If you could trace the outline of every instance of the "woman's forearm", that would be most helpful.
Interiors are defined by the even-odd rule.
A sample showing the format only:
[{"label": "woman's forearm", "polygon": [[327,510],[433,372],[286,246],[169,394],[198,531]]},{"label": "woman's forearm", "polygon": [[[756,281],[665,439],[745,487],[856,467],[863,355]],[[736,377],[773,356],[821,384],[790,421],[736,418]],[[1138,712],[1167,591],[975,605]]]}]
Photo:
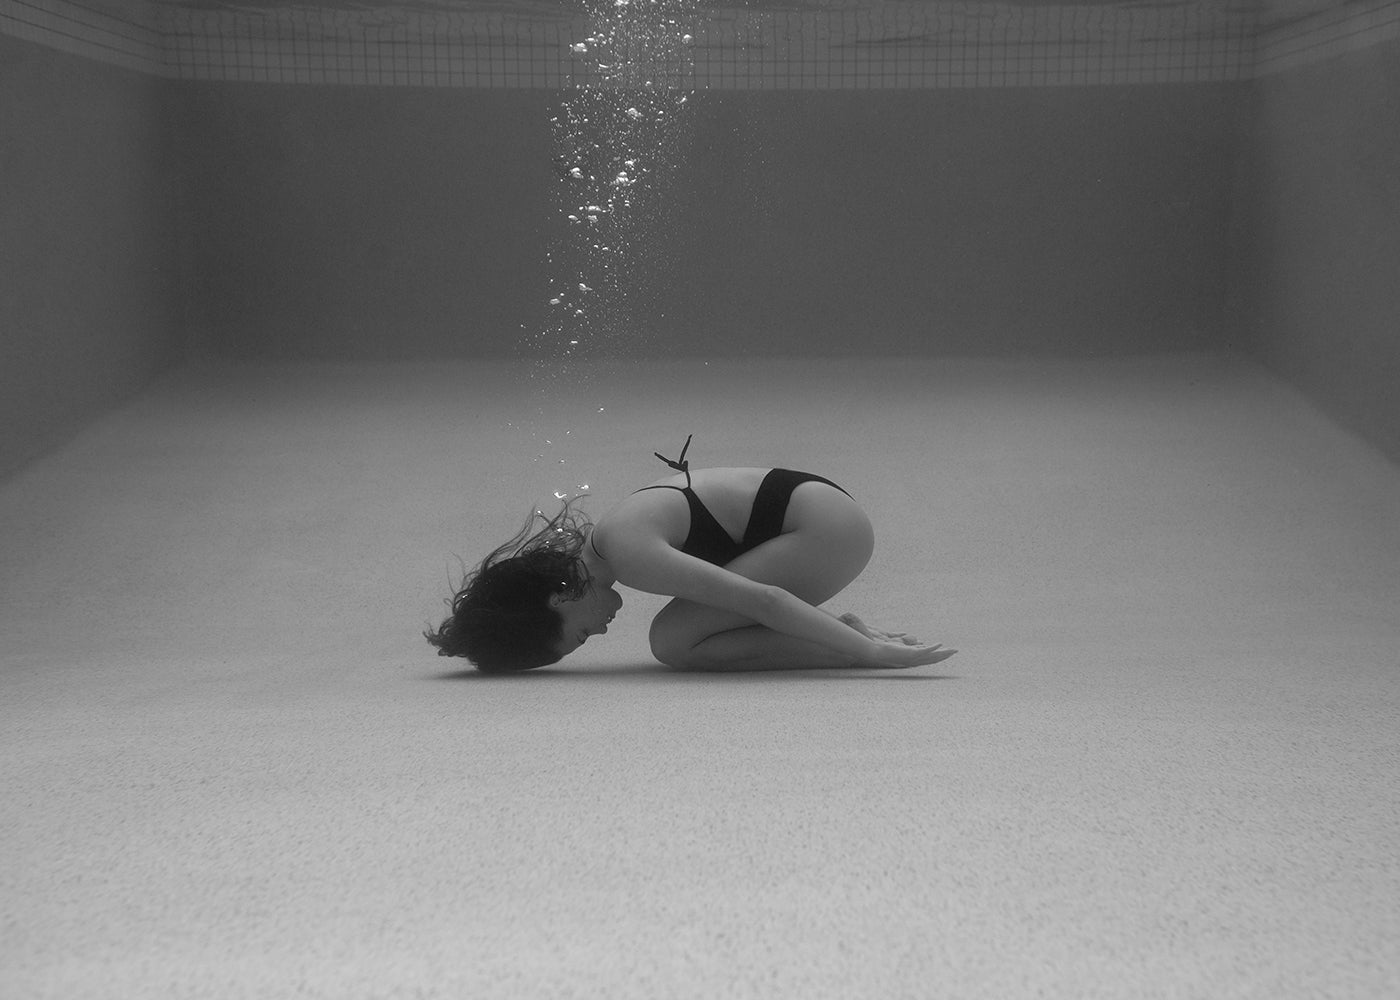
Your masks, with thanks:
[{"label": "woman's forearm", "polygon": [[853,663],[869,662],[877,644],[838,619],[784,590],[775,587],[759,619],[760,623],[778,632],[819,644],[849,657]]}]

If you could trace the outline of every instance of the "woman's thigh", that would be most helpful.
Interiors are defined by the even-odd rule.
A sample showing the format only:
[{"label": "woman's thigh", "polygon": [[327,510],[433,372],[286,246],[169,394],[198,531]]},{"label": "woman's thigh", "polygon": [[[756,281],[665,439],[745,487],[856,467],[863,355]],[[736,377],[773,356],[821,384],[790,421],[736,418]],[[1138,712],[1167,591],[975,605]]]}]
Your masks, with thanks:
[{"label": "woman's thigh", "polygon": [[[856,502],[838,490],[819,482],[807,482],[794,489],[784,520],[784,533],[735,558],[724,568],[754,581],[777,586],[816,606],[826,601],[844,589],[864,569],[873,551],[873,530],[869,520]],[[757,624],[744,616],[677,598],[668,603],[651,623],[652,650],[686,650],[713,634]]]}]

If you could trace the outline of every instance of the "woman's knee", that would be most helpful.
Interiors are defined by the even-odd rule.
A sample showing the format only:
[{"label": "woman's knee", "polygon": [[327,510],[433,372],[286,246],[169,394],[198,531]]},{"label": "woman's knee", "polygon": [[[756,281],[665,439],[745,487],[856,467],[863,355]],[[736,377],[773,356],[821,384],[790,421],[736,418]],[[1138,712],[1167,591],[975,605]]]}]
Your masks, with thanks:
[{"label": "woman's knee", "polygon": [[664,627],[658,630],[655,620],[652,625],[650,640],[652,655],[663,665],[677,670],[696,671],[722,672],[733,668],[725,664],[718,664],[698,651],[697,644],[673,631],[668,632]]},{"label": "woman's knee", "polygon": [[756,624],[753,620],[733,613],[705,606],[677,597],[667,604],[652,620],[649,631],[649,644],[653,655],[661,662],[671,666],[691,668],[703,667],[703,658],[697,655],[696,648],[709,637],[726,631]]},{"label": "woman's knee", "polygon": [[649,630],[649,645],[653,656],[660,662],[669,666],[682,666],[691,644],[680,634],[674,623],[674,615],[668,615],[669,605],[652,620]]}]

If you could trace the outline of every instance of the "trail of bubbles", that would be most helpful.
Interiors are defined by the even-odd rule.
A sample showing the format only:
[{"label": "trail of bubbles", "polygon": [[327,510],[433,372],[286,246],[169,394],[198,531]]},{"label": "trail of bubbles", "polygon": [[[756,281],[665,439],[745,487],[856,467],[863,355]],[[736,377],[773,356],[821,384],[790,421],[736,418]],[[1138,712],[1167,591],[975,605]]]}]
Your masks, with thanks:
[{"label": "trail of bubbles", "polygon": [[[586,389],[601,359],[635,358],[665,307],[665,290],[657,279],[671,267],[673,238],[671,183],[692,128],[689,116],[693,62],[695,0],[589,0],[587,35],[568,43],[578,82],[562,99],[550,119],[556,176],[555,209],[559,226],[547,256],[548,287],[542,297],[541,323],[523,338],[536,395],[553,410]],[[564,484],[576,440],[571,430],[536,432],[536,462],[554,469],[556,499],[570,488],[586,492],[583,482]],[[604,412],[606,400],[581,401],[579,428],[592,427]]]},{"label": "trail of bubbles", "polygon": [[689,124],[686,113],[690,92],[674,88],[691,80],[693,0],[596,0],[591,4],[588,36],[568,46],[586,81],[569,90],[551,120],[557,173],[556,208],[564,227],[550,251],[545,320],[530,340],[538,374],[561,367],[573,375],[572,362],[635,353],[648,307],[656,306],[658,294],[651,280],[669,259],[669,186]]}]

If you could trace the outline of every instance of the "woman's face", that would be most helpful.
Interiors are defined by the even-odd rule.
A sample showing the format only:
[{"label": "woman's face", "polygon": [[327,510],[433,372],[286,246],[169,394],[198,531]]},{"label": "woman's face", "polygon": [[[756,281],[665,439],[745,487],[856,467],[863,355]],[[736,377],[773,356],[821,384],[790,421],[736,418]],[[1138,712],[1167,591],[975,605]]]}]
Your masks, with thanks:
[{"label": "woman's face", "polygon": [[551,598],[551,604],[559,615],[561,622],[561,634],[557,649],[562,657],[574,651],[592,635],[605,634],[611,621],[623,604],[622,596],[612,587],[601,588],[590,582],[581,596],[573,600],[562,598]]}]

